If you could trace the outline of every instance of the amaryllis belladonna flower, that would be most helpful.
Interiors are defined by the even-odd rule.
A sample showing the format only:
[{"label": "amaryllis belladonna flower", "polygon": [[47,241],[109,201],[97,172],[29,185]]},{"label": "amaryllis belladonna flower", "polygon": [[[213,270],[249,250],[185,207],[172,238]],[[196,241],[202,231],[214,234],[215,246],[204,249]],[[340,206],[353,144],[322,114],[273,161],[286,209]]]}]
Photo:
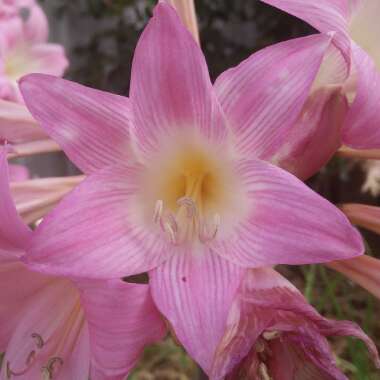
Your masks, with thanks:
[{"label": "amaryllis belladonna flower", "polygon": [[322,32],[336,32],[333,40],[346,59],[350,72],[345,85],[344,92],[349,103],[349,111],[342,132],[342,142],[351,147],[360,149],[379,148],[380,138],[380,116],[378,109],[380,102],[380,45],[378,41],[380,30],[378,19],[380,4],[379,0],[323,0],[319,1],[309,0],[261,0],[264,2],[277,7],[304,20]]},{"label": "amaryllis belladonna flower", "polygon": [[23,101],[18,91],[17,80],[27,73],[38,72],[56,75],[62,75],[67,65],[67,61],[62,46],[55,44],[47,43],[48,33],[48,26],[46,17],[40,7],[34,1],[22,2],[16,1],[8,4],[8,8],[14,8],[14,12],[9,12],[5,15],[0,15],[0,99],[16,101]]},{"label": "amaryllis belladonna flower", "polygon": [[139,41],[133,61],[130,99],[90,89],[61,79],[39,74],[27,75],[20,84],[27,107],[49,136],[57,141],[70,158],[88,177],[61,202],[40,224],[30,245],[26,261],[39,271],[99,278],[119,277],[149,271],[152,293],[157,306],[170,322],[179,340],[205,370],[209,370],[214,350],[222,335],[227,314],[235,292],[247,267],[258,267],[281,263],[294,264],[331,261],[360,255],[363,251],[361,237],[339,210],[313,192],[292,175],[260,159],[271,160],[280,146],[293,144],[287,137],[306,100],[323,58],[331,43],[331,36],[317,35],[280,44],[255,54],[237,68],[225,72],[212,87],[203,53],[172,8],[160,2]]},{"label": "amaryllis belladonna flower", "polygon": [[70,379],[123,380],[135,363],[144,346],[163,337],[165,333],[165,327],[154,305],[147,285],[141,285],[125,283],[120,280],[100,280],[96,281],[76,280],[34,272],[20,260],[34,233],[20,220],[12,201],[8,181],[7,165],[5,151],[0,154],[0,293],[0,351],[5,353],[0,375],[2,380],[38,380],[43,379],[66,380]]},{"label": "amaryllis belladonna flower", "polygon": [[337,368],[335,360],[326,337],[335,336],[351,336],[364,340],[376,365],[380,367],[380,362],[375,345],[356,324],[346,321],[339,321],[329,320],[319,315],[294,286],[273,269],[267,268],[247,271],[232,306],[228,319],[224,336],[218,347],[210,379],[215,380],[225,379],[234,380],[278,380],[347,380],[346,376]]}]

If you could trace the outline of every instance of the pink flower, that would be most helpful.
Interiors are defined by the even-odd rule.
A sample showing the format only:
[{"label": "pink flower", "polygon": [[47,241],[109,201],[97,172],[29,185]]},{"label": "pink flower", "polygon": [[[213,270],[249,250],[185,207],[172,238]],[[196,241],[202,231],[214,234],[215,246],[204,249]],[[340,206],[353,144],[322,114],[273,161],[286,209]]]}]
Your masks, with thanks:
[{"label": "pink flower", "polygon": [[361,237],[339,210],[313,192],[292,175],[260,159],[272,160],[278,147],[293,143],[286,139],[303,106],[331,39],[325,35],[317,35],[280,44],[255,54],[237,68],[225,72],[212,87],[203,53],[172,8],[161,2],[157,7],[136,48],[129,99],[94,90],[55,77],[33,74],[21,80],[21,90],[28,108],[47,134],[57,142],[72,160],[88,177],[61,202],[39,225],[25,259],[28,264],[43,272],[78,275],[96,278],[113,278],[149,271],[152,293],[158,307],[172,325],[179,340],[205,370],[209,370],[214,351],[222,335],[229,308],[246,268],[266,266],[279,263],[294,264],[328,261],[356,256],[363,252]]},{"label": "pink flower", "polygon": [[360,149],[379,148],[380,140],[380,115],[378,111],[378,106],[380,102],[380,47],[378,41],[380,30],[378,15],[380,11],[380,3],[376,0],[323,0],[319,1],[309,0],[261,0],[264,2],[277,7],[306,21],[322,32],[336,31],[334,39],[336,45],[344,55],[351,73],[345,83],[344,92],[349,104],[349,110],[342,131],[342,142],[351,147]]},{"label": "pink flower", "polygon": [[6,157],[3,150],[0,157],[0,191],[1,195],[0,214],[0,311],[0,351],[5,352],[0,378],[5,380],[10,379],[31,380],[50,379],[65,380],[70,379],[123,380],[135,363],[144,346],[163,337],[165,331],[165,327],[151,299],[148,286],[125,283],[120,280],[99,281],[73,280],[32,271],[21,259],[33,236],[32,232],[19,218],[12,202],[9,188]]},{"label": "pink flower", "polygon": [[215,358],[210,379],[214,380],[225,379],[256,379],[260,380],[279,379],[297,379],[340,380],[347,379],[336,366],[335,361],[326,337],[335,336],[353,336],[363,340],[366,344],[376,365],[380,367],[380,362],[376,347],[358,326],[353,323],[345,321],[335,321],[324,318],[313,309],[295,287],[273,269],[266,268],[248,271],[236,296],[230,312],[225,333],[219,345]]},{"label": "pink flower", "polygon": [[8,11],[6,15],[0,16],[0,99],[23,102],[17,86],[17,80],[27,73],[36,72],[58,75],[62,75],[68,63],[61,45],[47,43],[48,33],[48,26],[46,17],[40,7],[35,3],[31,1],[24,2],[20,1],[8,2],[7,7]]}]

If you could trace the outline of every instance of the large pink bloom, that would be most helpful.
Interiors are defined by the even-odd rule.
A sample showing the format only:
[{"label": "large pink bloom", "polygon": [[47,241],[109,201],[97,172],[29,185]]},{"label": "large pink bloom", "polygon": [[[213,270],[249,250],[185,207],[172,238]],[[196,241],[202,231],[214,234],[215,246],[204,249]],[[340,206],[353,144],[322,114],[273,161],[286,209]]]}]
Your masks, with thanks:
[{"label": "large pink bloom", "polygon": [[336,321],[325,319],[313,309],[295,287],[273,269],[265,268],[248,271],[232,305],[223,338],[218,347],[214,362],[210,379],[215,380],[223,379],[256,380],[278,379],[287,380],[343,380],[347,378],[337,367],[326,337],[333,336],[353,336],[363,340],[366,344],[377,366],[380,366],[380,362],[376,348],[374,344],[357,325],[346,321]]},{"label": "large pink bloom", "polygon": [[3,151],[0,158],[0,289],[0,352],[5,352],[0,378],[5,380],[16,378],[22,380],[56,379],[65,380],[69,379],[122,380],[135,364],[144,346],[163,337],[166,328],[154,306],[147,285],[128,284],[118,280],[99,281],[79,280],[72,280],[31,271],[20,259],[34,234],[19,218],[12,202],[9,188],[6,158]]},{"label": "large pink bloom", "polygon": [[17,85],[17,80],[27,73],[36,72],[57,75],[62,75],[68,63],[61,45],[47,43],[48,33],[48,26],[46,17],[40,7],[33,1],[11,1],[5,6],[7,11],[5,15],[0,15],[0,99],[3,99],[22,102]]},{"label": "large pink bloom", "polygon": [[342,133],[343,143],[354,148],[362,149],[379,148],[380,142],[380,114],[378,110],[380,103],[380,47],[379,43],[380,25],[378,21],[378,17],[380,10],[380,2],[376,0],[323,0],[319,1],[309,0],[261,0],[264,2],[277,7],[305,20],[322,32],[336,31],[335,43],[345,56],[348,64],[351,68],[350,75],[346,83],[344,92],[350,105]]},{"label": "large pink bloom", "polygon": [[31,75],[21,80],[21,90],[29,109],[47,133],[60,144],[67,154],[88,176],[40,225],[30,246],[27,262],[38,270],[62,274],[74,274],[97,278],[119,277],[149,271],[153,296],[157,305],[172,325],[179,340],[206,371],[210,368],[213,352],[222,335],[228,310],[245,269],[280,263],[295,264],[327,261],[360,255],[364,249],[360,236],[339,210],[313,192],[292,175],[260,159],[271,160],[279,147],[293,142],[286,139],[305,102],[331,40],[329,36],[317,35],[280,44],[255,54],[237,68],[227,72],[217,81],[216,90],[212,86],[203,54],[172,8],[162,2],[157,7],[137,46],[133,63],[130,99],[111,95],[50,76]]}]

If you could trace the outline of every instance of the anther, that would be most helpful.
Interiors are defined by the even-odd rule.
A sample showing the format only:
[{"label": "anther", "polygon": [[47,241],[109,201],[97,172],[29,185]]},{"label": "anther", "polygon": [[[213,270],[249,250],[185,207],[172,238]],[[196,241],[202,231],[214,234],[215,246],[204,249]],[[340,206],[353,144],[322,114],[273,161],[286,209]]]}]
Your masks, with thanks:
[{"label": "anther", "polygon": [[41,372],[43,380],[51,380],[56,372],[63,364],[64,363],[62,358],[58,357],[54,357],[50,358],[45,366],[41,368]]},{"label": "anther", "polygon": [[[21,376],[25,374],[30,368],[34,361],[36,356],[36,351],[32,350],[28,355],[25,362],[26,366],[27,367],[22,370],[17,372],[12,370],[11,366],[9,361],[7,361],[6,366],[6,375],[7,379],[11,379],[12,376]],[[44,344],[44,340],[43,339],[40,335],[36,333],[31,333],[31,337],[34,341],[37,348],[39,349],[43,348]]]},{"label": "anther", "polygon": [[197,212],[197,208],[196,204],[192,198],[188,197],[184,196],[186,197],[182,197],[177,200],[177,204],[180,206],[184,206],[186,208],[187,212],[187,217],[191,218],[195,216]]},{"label": "anther", "polygon": [[268,341],[278,338],[280,336],[280,332],[278,331],[265,331],[262,335],[264,339]]},{"label": "anther", "polygon": [[262,380],[274,380],[269,375],[267,366],[263,363],[261,362],[259,365],[259,375],[261,376]]},{"label": "anther", "polygon": [[153,219],[155,223],[158,223],[161,218],[163,210],[163,201],[161,200],[157,200],[155,207]]},{"label": "anther", "polygon": [[44,345],[44,341],[42,337],[38,334],[36,333],[32,333],[31,336],[33,340],[34,340],[37,347],[37,348],[41,349]]}]

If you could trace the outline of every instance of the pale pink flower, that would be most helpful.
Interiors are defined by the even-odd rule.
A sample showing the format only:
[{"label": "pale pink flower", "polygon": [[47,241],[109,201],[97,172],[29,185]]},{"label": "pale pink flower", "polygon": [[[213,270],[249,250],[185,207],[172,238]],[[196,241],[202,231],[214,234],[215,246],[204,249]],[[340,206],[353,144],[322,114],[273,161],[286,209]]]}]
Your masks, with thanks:
[{"label": "pale pink flower", "polygon": [[0,378],[6,380],[18,379],[25,380],[53,379],[60,380],[76,379],[109,380],[123,380],[135,363],[145,345],[162,338],[165,333],[165,326],[151,299],[148,286],[126,283],[119,280],[98,281],[76,280],[35,272],[22,262],[21,258],[33,237],[33,232],[20,220],[12,201],[8,183],[7,165],[5,152],[1,152],[0,163],[0,289],[0,352],[5,352]]},{"label": "pale pink flower", "polygon": [[16,1],[10,3],[9,8],[14,7],[16,13],[9,17],[6,15],[0,18],[0,99],[22,102],[22,99],[18,89],[17,80],[27,73],[36,72],[58,75],[62,75],[68,63],[62,45],[47,43],[48,33],[48,26],[46,17],[40,7],[35,2],[24,2]]},{"label": "pale pink flower", "polygon": [[380,115],[378,108],[380,101],[380,46],[379,42],[380,26],[378,19],[380,8],[380,2],[375,0],[262,0],[304,20],[322,32],[335,31],[334,41],[336,45],[344,55],[351,73],[345,82],[344,93],[349,104],[349,110],[342,131],[342,142],[351,147],[361,149],[379,148],[380,140]]},{"label": "pale pink flower", "polygon": [[246,267],[266,266],[279,263],[294,264],[328,261],[356,256],[364,252],[361,237],[342,213],[290,174],[260,159],[271,160],[280,146],[292,144],[287,138],[305,102],[331,39],[325,35],[317,35],[280,44],[257,53],[237,67],[224,73],[212,87],[203,53],[172,8],[162,2],[155,8],[154,15],[140,38],[133,61],[130,98],[111,95],[54,77],[38,74],[28,76],[21,81],[21,90],[30,111],[49,136],[58,142],[69,157],[88,176],[40,223],[25,260],[36,269],[58,274],[71,274],[97,278],[119,277],[149,271],[152,293],[157,306],[170,322],[179,340],[204,369],[208,372],[215,348],[221,338],[230,304]]},{"label": "pale pink flower", "polygon": [[279,379],[288,380],[342,380],[347,378],[337,367],[326,337],[335,336],[351,336],[359,338],[365,342],[375,363],[379,368],[380,362],[375,345],[356,324],[346,321],[339,321],[329,320],[319,315],[294,286],[273,269],[264,268],[247,271],[230,311],[224,335],[219,345],[216,353],[210,378],[212,380],[228,379],[233,380],[275,380]]}]

